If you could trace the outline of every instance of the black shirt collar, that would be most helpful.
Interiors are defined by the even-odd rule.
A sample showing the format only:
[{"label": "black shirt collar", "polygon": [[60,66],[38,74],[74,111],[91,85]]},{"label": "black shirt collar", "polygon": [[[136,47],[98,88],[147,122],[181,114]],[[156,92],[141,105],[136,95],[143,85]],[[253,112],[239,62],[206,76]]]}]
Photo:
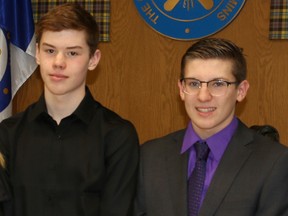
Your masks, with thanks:
[{"label": "black shirt collar", "polygon": [[[83,121],[84,123],[89,124],[92,118],[94,109],[99,106],[99,103],[95,101],[90,91],[86,85],[85,91],[85,95],[83,99],[79,105],[76,109],[71,115],[72,116],[77,118]],[[35,104],[31,106],[32,111],[30,116],[29,117],[30,122],[39,118],[45,118],[47,119],[49,115],[48,116],[47,109],[44,94],[42,94],[39,99]]]}]

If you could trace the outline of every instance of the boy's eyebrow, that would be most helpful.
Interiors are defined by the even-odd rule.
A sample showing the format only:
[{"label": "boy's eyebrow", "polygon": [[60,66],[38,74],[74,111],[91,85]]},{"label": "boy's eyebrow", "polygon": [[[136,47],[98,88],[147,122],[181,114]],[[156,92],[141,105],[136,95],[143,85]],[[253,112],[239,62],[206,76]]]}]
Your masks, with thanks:
[{"label": "boy's eyebrow", "polygon": [[[65,48],[67,49],[82,49],[82,47],[80,46],[72,46],[70,47]],[[41,44],[44,46],[52,47],[50,48],[55,48],[55,46],[51,44],[43,42],[45,43]]]},{"label": "boy's eyebrow", "polygon": [[80,46],[74,46],[70,47],[65,48],[67,49],[82,49],[82,47]]},{"label": "boy's eyebrow", "polygon": [[48,43],[43,42],[45,43],[42,43],[42,46],[54,47],[52,48],[56,47]]}]

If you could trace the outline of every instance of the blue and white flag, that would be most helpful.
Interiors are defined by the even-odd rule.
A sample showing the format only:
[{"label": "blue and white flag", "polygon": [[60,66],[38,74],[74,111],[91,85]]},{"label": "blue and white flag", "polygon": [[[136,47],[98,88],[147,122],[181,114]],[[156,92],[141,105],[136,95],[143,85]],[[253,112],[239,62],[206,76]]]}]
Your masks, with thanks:
[{"label": "blue and white flag", "polygon": [[0,122],[12,114],[12,100],[20,86],[22,85],[35,70],[37,66],[35,59],[35,44],[34,25],[31,1],[29,0],[0,0]]}]

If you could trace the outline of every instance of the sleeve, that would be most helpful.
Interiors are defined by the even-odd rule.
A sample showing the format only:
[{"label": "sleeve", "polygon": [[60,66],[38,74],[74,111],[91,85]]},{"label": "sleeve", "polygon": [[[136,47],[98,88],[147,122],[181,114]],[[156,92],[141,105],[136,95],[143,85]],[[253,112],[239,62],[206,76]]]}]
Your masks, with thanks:
[{"label": "sleeve", "polygon": [[5,150],[7,146],[3,145],[6,144],[7,144],[5,140],[5,135],[2,124],[0,124],[0,216],[5,215],[11,215],[11,203],[10,201],[12,196],[11,195],[11,191],[10,184],[7,171],[6,169],[7,167],[7,151]]},{"label": "sleeve", "polygon": [[10,199],[11,195],[10,190],[10,185],[8,181],[7,164],[8,164],[7,157],[8,159],[7,146],[8,144],[7,132],[6,128],[2,122],[0,125],[0,201],[2,202],[7,200]]},{"label": "sleeve", "polygon": [[129,123],[125,124],[121,124],[117,126],[106,135],[105,150],[106,176],[106,180],[101,199],[100,216],[125,216],[132,215],[132,210],[135,193],[138,170],[139,152],[139,143],[136,131],[133,125]]},{"label": "sleeve", "polygon": [[144,188],[143,175],[143,169],[142,162],[143,160],[142,155],[140,150],[140,160],[138,176],[137,188],[136,195],[134,202],[133,211],[133,216],[146,216],[146,209]]},{"label": "sleeve", "polygon": [[259,201],[258,210],[256,216],[269,216],[273,215],[282,216],[287,216],[288,214],[288,182],[287,184],[288,178],[288,152],[286,149],[277,160],[274,165],[265,182]]},{"label": "sleeve", "polygon": [[11,192],[10,185],[8,179],[8,177],[5,170],[4,170],[2,166],[0,169],[0,216],[5,215],[11,215],[11,204],[13,204],[9,201],[11,201]]}]

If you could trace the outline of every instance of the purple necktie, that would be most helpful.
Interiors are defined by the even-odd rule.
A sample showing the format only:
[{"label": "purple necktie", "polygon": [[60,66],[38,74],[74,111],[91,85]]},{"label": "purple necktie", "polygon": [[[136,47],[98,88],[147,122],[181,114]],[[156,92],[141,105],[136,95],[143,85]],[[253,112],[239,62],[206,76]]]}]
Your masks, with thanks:
[{"label": "purple necktie", "polygon": [[196,162],[195,167],[188,181],[188,215],[191,216],[197,216],[200,208],[202,193],[205,180],[206,170],[206,163],[209,152],[209,148],[206,142],[198,142],[193,146],[195,146],[196,154]]}]

